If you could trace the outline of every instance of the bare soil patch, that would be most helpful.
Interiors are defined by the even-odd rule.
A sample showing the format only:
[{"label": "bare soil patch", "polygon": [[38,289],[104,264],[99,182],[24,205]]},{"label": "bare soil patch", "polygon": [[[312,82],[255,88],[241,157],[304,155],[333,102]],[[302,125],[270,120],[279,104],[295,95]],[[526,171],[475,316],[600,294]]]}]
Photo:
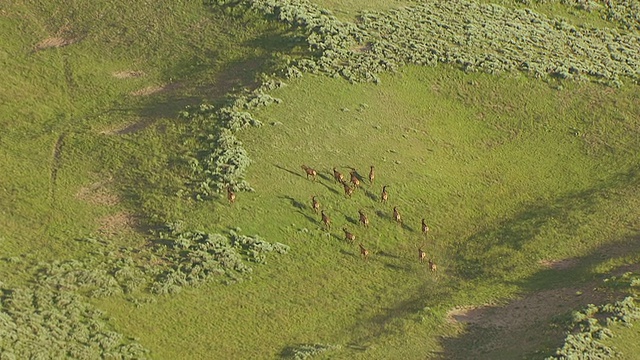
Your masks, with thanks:
[{"label": "bare soil patch", "polygon": [[146,74],[142,71],[139,71],[128,70],[124,71],[120,71],[112,73],[112,76],[119,79],[136,78],[144,76]]},{"label": "bare soil patch", "polygon": [[107,187],[108,184],[112,182],[113,178],[108,178],[94,183],[88,186],[83,187],[77,192],[75,196],[79,199],[87,202],[93,205],[108,206],[112,206],[117,205],[120,201],[120,197],[112,193]]},{"label": "bare soil patch", "polygon": [[123,211],[115,214],[105,216],[99,219],[98,218],[99,226],[98,232],[103,235],[108,236],[115,236],[120,234],[132,232],[134,227],[138,225],[138,220],[132,215],[128,213]]},{"label": "bare soil patch", "polygon": [[532,293],[501,306],[497,305],[472,306],[453,308],[447,315],[448,322],[480,325],[486,327],[495,327],[512,329],[526,327],[534,322],[551,320],[553,316],[581,308],[591,303],[597,304],[604,303],[610,300],[610,294],[606,292],[594,290],[596,284],[582,288],[560,288]]},{"label": "bare soil patch", "polygon": [[149,86],[139,90],[134,91],[130,93],[133,96],[147,96],[160,93],[170,91],[177,89],[181,87],[181,83],[173,83],[169,84]]},{"label": "bare soil patch", "polygon": [[50,37],[41,41],[34,46],[36,51],[44,50],[50,48],[57,48],[67,46],[77,42],[77,39],[73,38],[57,37]]}]

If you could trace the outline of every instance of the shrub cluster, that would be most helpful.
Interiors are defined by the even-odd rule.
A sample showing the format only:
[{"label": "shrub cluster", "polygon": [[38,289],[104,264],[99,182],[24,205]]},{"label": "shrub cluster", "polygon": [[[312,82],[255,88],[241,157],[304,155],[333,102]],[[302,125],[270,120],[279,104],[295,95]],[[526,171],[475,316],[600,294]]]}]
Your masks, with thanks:
[{"label": "shrub cluster", "polygon": [[29,288],[2,288],[0,300],[0,359],[59,359],[63,358],[86,359],[145,359],[147,351],[138,343],[125,338],[120,334],[108,329],[103,314],[82,301],[81,296],[70,291],[54,289],[48,286],[39,285]]},{"label": "shrub cluster", "polygon": [[267,80],[258,89],[233,96],[227,105],[218,108],[208,104],[203,104],[198,107],[189,107],[181,112],[181,117],[189,122],[194,127],[194,131],[197,135],[198,151],[185,156],[191,170],[190,179],[187,185],[191,191],[190,195],[199,200],[206,200],[214,198],[229,185],[236,191],[254,191],[244,179],[247,168],[251,161],[241,142],[235,137],[234,132],[250,126],[259,126],[263,124],[254,118],[249,111],[255,108],[281,102],[281,100],[266,94],[265,90],[275,89],[283,85],[281,81]]},{"label": "shrub cluster", "polygon": [[[618,323],[630,326],[632,322],[640,319],[640,308],[635,303],[633,297],[629,296],[622,300],[614,303],[600,306],[590,305],[585,309],[581,311],[573,313],[570,331],[565,339],[563,346],[557,350],[555,355],[547,358],[547,360],[562,359],[562,360],[575,359],[605,359],[613,357],[618,354],[614,349],[604,344],[601,340],[612,337],[613,333],[605,326],[610,326],[611,324]],[[602,325],[595,317],[597,315],[606,319],[606,324]]]},{"label": "shrub cluster", "polygon": [[[316,6],[300,0],[229,0],[222,3],[239,3],[284,23],[306,29],[309,48],[317,54],[315,58],[293,61],[285,71],[285,75],[296,76],[305,71],[343,77],[351,81],[378,81],[377,74],[408,64],[433,65],[440,63],[454,63],[469,71],[482,71],[493,73],[524,71],[536,77],[553,77],[579,79],[593,79],[617,86],[621,85],[621,77],[628,77],[635,81],[640,80],[640,54],[636,51],[640,36],[633,32],[622,33],[615,29],[592,29],[575,27],[562,19],[552,19],[529,10],[508,9],[494,4],[481,4],[467,0],[444,2],[427,2],[383,13],[367,12],[362,14],[357,24],[342,22]],[[619,21],[637,24],[636,19],[624,20],[631,16],[638,17],[633,0],[612,8],[620,8]]]},{"label": "shrub cluster", "polygon": [[165,230],[159,233],[160,240],[153,250],[155,255],[160,257],[165,261],[165,266],[155,277],[150,288],[152,292],[158,294],[175,293],[185,286],[197,286],[221,275],[226,275],[226,282],[231,283],[240,281],[253,270],[245,261],[251,261],[259,263],[265,263],[266,253],[271,252],[285,253],[290,249],[286,245],[278,243],[272,244],[267,242],[258,236],[247,236],[231,231],[229,237],[218,234],[211,234],[199,231],[180,231],[174,224],[170,224]]}]

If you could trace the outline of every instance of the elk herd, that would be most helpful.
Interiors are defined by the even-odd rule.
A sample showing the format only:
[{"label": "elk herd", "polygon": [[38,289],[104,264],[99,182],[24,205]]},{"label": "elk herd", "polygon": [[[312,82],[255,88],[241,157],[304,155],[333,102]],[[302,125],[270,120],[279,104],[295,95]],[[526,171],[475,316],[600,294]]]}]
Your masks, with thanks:
[{"label": "elk herd", "polygon": [[[351,199],[356,189],[361,188],[361,177],[355,169],[351,168],[349,175],[349,182],[347,182],[345,176],[335,167],[333,167],[333,177],[335,181],[343,186],[345,196]],[[316,195],[311,197],[311,207],[314,213],[320,213],[322,224],[326,230],[330,230],[332,222],[329,216],[325,211],[321,209],[321,205]],[[318,175],[318,171],[306,165],[300,165],[305,172],[307,179],[316,182]],[[364,210],[359,209],[359,224],[365,228],[369,228],[369,219]],[[393,221],[401,226],[404,224],[398,207],[394,205],[392,216]],[[389,198],[388,185],[384,185],[380,194],[380,202],[384,204],[388,202]],[[342,228],[347,242],[354,243],[356,239],[356,235],[348,230],[346,226]],[[227,199],[232,205],[236,199],[236,195],[231,186],[227,186]],[[374,166],[370,166],[368,178],[370,187],[374,185],[376,175]],[[366,249],[362,243],[359,243],[360,254],[364,260],[368,260],[370,252]],[[421,223],[421,232],[426,240],[429,230],[424,217]],[[420,247],[418,250],[418,259],[421,264],[428,258],[426,252]],[[430,271],[436,272],[438,266],[430,259],[428,259],[428,264]],[[375,195],[370,196],[375,198]]]},{"label": "elk herd", "polygon": [[[355,191],[361,187],[361,177],[355,169],[351,168],[349,175],[349,182],[344,175],[335,167],[333,167],[333,177],[336,183],[341,184],[344,190],[344,196],[350,198],[352,197]],[[311,196],[311,207],[315,214],[320,213],[322,224],[326,230],[331,230],[331,220],[329,216],[325,211],[320,209],[321,205],[316,195]],[[318,171],[306,165],[301,166],[305,173],[308,180],[317,181]],[[398,206],[393,206],[392,220],[399,225],[403,225],[403,221]],[[342,229],[344,233],[344,240],[350,243],[354,243],[356,239],[356,235],[345,226]],[[364,210],[359,209],[359,224],[365,228],[369,227],[369,219]],[[384,185],[380,194],[380,203],[387,203],[389,199],[388,185]],[[375,166],[370,166],[368,178],[369,182],[369,186],[373,186],[376,177]],[[359,245],[360,253],[364,260],[368,260],[370,252],[361,242]],[[427,254],[422,248],[418,248],[418,259],[420,263],[424,263],[427,258]],[[426,239],[429,229],[424,218],[421,223],[421,232]],[[431,259],[427,259],[429,268],[432,272],[436,272],[437,266]]]}]

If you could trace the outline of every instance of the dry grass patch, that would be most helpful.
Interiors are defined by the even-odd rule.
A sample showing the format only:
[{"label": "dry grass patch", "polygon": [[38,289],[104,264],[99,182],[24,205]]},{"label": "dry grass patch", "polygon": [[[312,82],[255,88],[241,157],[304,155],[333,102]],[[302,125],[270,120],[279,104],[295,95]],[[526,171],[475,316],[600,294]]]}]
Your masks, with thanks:
[{"label": "dry grass patch", "polygon": [[139,71],[128,70],[124,71],[112,72],[112,76],[119,79],[136,78],[144,76],[146,74],[142,71]]},{"label": "dry grass patch", "polygon": [[139,90],[134,91],[130,93],[133,96],[147,96],[163,92],[172,91],[177,89],[181,87],[181,83],[173,83],[169,84],[149,86]]},{"label": "dry grass patch", "polygon": [[72,44],[78,41],[74,38],[56,37],[51,37],[45,39],[41,41],[34,46],[36,51],[44,50],[50,48],[56,48],[63,47]]},{"label": "dry grass patch", "polygon": [[156,120],[149,118],[144,118],[134,122],[122,124],[111,128],[100,131],[99,133],[103,135],[124,135],[134,133],[142,130],[152,125]]},{"label": "dry grass patch", "polygon": [[575,267],[578,263],[576,259],[564,259],[560,260],[543,260],[539,261],[539,264],[546,268],[547,268],[555,270],[564,270],[569,269]]},{"label": "dry grass patch", "polygon": [[99,181],[87,186],[80,188],[76,194],[76,198],[84,201],[88,203],[93,205],[108,206],[112,206],[116,205],[121,201],[118,195],[112,193],[106,186],[113,181],[112,177],[107,179]]},{"label": "dry grass patch", "polygon": [[114,214],[108,215],[98,219],[99,226],[98,231],[101,235],[108,236],[114,236],[123,234],[133,232],[134,227],[137,227],[138,221],[136,217],[126,212],[122,211]]}]

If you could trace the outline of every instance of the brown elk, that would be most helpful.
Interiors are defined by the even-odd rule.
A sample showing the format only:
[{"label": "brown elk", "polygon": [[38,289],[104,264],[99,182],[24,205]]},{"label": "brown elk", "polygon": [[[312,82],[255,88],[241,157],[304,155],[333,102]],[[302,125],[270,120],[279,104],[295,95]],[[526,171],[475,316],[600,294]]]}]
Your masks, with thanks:
[{"label": "brown elk", "polygon": [[228,201],[232,204],[235,202],[236,196],[235,191],[234,193],[233,189],[231,185],[230,184],[227,188],[227,197]]},{"label": "brown elk", "polygon": [[315,212],[317,213],[320,208],[320,204],[316,198],[316,196],[312,196],[312,207],[314,211]]},{"label": "brown elk", "polygon": [[422,225],[421,229],[424,236],[426,237],[429,231],[429,228],[426,223],[424,217],[422,220]]},{"label": "brown elk", "polygon": [[370,184],[372,184],[373,185],[375,177],[374,165],[370,166],[369,178]]},{"label": "brown elk", "polygon": [[345,234],[345,240],[351,242],[352,244],[355,240],[356,236],[352,233],[349,232],[345,226],[343,229],[343,230]]},{"label": "brown elk", "polygon": [[369,251],[361,244],[359,244],[360,252],[364,259],[365,260],[367,260],[369,255]]},{"label": "brown elk", "polygon": [[369,223],[369,219],[368,218],[361,209],[360,211],[359,209],[359,219],[360,223],[364,225],[366,227],[368,227]]},{"label": "brown elk", "polygon": [[301,165],[301,167],[306,173],[307,178],[308,180],[311,175],[313,181],[315,181],[317,176],[317,172],[316,170],[305,165]]},{"label": "brown elk", "polygon": [[334,178],[337,182],[342,183],[345,181],[344,176],[342,173],[340,173],[334,166],[333,171]]},{"label": "brown elk", "polygon": [[401,217],[399,212],[396,206],[395,208],[394,206],[393,211],[393,216],[395,221],[400,224],[402,223]]},{"label": "brown elk", "polygon": [[355,170],[350,172],[351,180],[351,182],[354,186],[356,188],[360,186],[360,181],[357,175],[357,173]]},{"label": "brown elk", "polygon": [[347,182],[342,182],[342,184],[344,188],[345,195],[351,198],[351,197],[354,192],[354,188],[350,187]]},{"label": "brown elk", "polygon": [[331,221],[329,217],[325,214],[324,210],[321,211],[322,221],[324,225],[327,229],[330,229],[331,225]]},{"label": "brown elk", "polygon": [[418,250],[418,254],[420,263],[423,263],[425,258],[426,258],[426,252],[424,252],[420,247]]},{"label": "brown elk", "polygon": [[437,265],[430,259],[428,260],[430,271],[435,272],[433,273],[437,272]]},{"label": "brown elk", "polygon": [[388,185],[384,185],[383,188],[381,195],[381,202],[386,203],[388,199],[388,193],[386,189],[387,189]]}]

